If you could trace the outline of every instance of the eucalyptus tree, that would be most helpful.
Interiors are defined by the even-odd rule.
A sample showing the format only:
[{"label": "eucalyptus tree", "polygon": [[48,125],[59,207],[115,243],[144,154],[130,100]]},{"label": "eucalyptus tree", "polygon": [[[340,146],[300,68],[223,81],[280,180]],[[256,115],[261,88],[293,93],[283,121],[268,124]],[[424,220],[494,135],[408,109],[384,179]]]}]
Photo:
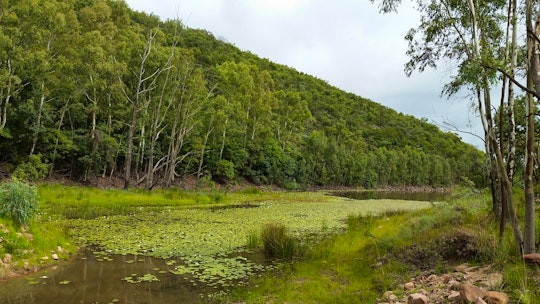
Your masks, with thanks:
[{"label": "eucalyptus tree", "polygon": [[225,149],[228,148],[232,151],[229,155],[229,161],[233,162],[235,166],[243,166],[247,158],[246,146],[249,132],[248,124],[251,108],[251,102],[254,91],[254,80],[251,73],[251,67],[245,63],[225,62],[217,67],[218,78],[217,83],[217,89],[220,94],[225,97],[225,104],[221,112],[222,121],[220,121],[221,143],[219,157],[220,160],[224,158]]},{"label": "eucalyptus tree", "polygon": [[78,71],[75,75],[75,82],[84,99],[81,105],[91,117],[90,133],[87,138],[90,151],[84,156],[87,161],[84,177],[85,181],[89,172],[93,167],[102,168],[104,173],[111,164],[112,154],[116,153],[109,148],[117,145],[112,135],[112,124],[114,111],[112,107],[112,99],[118,100],[120,89],[117,79],[117,75],[125,74],[126,65],[115,58],[116,52],[114,41],[117,39],[119,30],[113,19],[113,8],[104,0],[98,0],[89,5],[78,9],[78,17],[81,28],[79,40],[77,44],[79,49]]},{"label": "eucalyptus tree", "polygon": [[[495,122],[492,112],[493,106],[491,91],[497,80],[497,67],[506,67],[504,60],[512,47],[501,28],[509,17],[507,3],[499,0],[492,1],[474,0],[463,1],[445,0],[436,0],[428,1],[418,0],[417,5],[421,18],[418,28],[410,30],[406,37],[409,42],[409,48],[407,52],[411,59],[404,68],[408,76],[415,70],[423,71],[427,67],[436,68],[443,60],[452,62],[457,68],[449,83],[444,88],[444,93],[451,96],[464,89],[468,90],[476,101],[476,107],[484,129],[487,160],[491,167],[494,211],[500,218],[501,222],[505,221],[500,210],[504,208],[513,227],[515,242],[520,249],[523,244],[523,237],[513,202],[512,193],[512,183],[502,150],[502,140],[495,132]],[[395,11],[401,0],[384,0],[380,2],[381,11]],[[499,197],[495,191],[498,187],[501,191]],[[516,25],[508,22],[508,28]],[[530,239],[532,235],[526,234],[525,238]],[[498,197],[502,199],[499,204]],[[514,110],[509,106],[509,111]]]},{"label": "eucalyptus tree", "polygon": [[[72,8],[73,1],[52,1],[22,0],[10,5],[10,15],[7,19],[12,18],[16,19],[17,30],[9,33],[10,39],[14,44],[12,50],[21,50],[18,64],[12,61],[13,57],[9,58],[6,62],[10,64],[12,68],[16,66],[20,67],[19,79],[21,79],[25,92],[24,96],[25,104],[19,104],[19,109],[27,113],[30,128],[29,141],[29,155],[35,154],[39,140],[54,119],[52,111],[52,107],[49,103],[55,99],[57,91],[66,86],[65,75],[71,73],[70,58],[73,54],[70,42],[77,30],[77,20]],[[7,79],[15,83],[16,79],[12,75]]]},{"label": "eucalyptus tree", "polygon": [[20,76],[21,68],[20,62],[22,54],[22,50],[19,39],[20,35],[20,31],[18,24],[19,17],[10,5],[11,0],[3,0],[0,6],[5,8],[0,11],[0,41],[3,41],[0,45],[0,136],[9,137],[9,131],[5,130],[8,117],[8,112],[11,106],[12,99],[16,98],[23,87],[22,81]]},{"label": "eucalyptus tree", "polygon": [[196,65],[189,56],[184,56],[177,66],[178,70],[174,82],[177,87],[173,102],[171,106],[172,124],[169,135],[168,151],[165,160],[165,170],[164,185],[169,188],[177,175],[177,167],[189,156],[197,152],[192,150],[184,151],[186,144],[193,134],[197,134],[196,129],[200,125],[199,121],[201,113],[211,98],[212,90],[207,88],[207,84],[202,69]]},{"label": "eucalyptus tree", "polygon": [[148,93],[152,91],[156,88],[156,84],[158,77],[165,69],[161,66],[149,66],[150,57],[155,52],[156,44],[156,37],[159,30],[151,29],[148,33],[138,59],[137,65],[132,69],[131,82],[125,81],[121,76],[119,79],[123,87],[124,95],[131,105],[131,117],[129,125],[127,149],[125,158],[124,181],[124,189],[128,189],[130,184],[133,154],[135,132],[138,124],[139,112],[144,109],[143,107],[148,97]]},{"label": "eucalyptus tree", "polygon": [[306,100],[302,98],[298,92],[294,91],[289,91],[279,90],[274,93],[279,104],[273,112],[274,116],[273,120],[275,124],[274,130],[276,139],[279,143],[283,152],[287,146],[294,145],[298,145],[308,123],[313,119]]}]

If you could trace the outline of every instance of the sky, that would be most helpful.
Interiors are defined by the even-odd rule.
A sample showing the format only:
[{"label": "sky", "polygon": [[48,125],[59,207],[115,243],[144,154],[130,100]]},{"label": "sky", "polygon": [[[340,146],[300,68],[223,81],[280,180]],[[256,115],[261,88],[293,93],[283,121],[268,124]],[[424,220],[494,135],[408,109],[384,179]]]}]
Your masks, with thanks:
[{"label": "sky", "polygon": [[163,19],[180,19],[187,27],[207,30],[218,38],[233,44],[240,49],[327,81],[331,85],[392,108],[399,112],[428,120],[446,130],[444,126],[449,124],[465,132],[457,134],[465,141],[483,150],[483,143],[479,138],[468,133],[482,135],[483,131],[479,120],[471,108],[471,101],[461,95],[450,99],[440,96],[441,89],[447,81],[450,72],[448,68],[413,73],[410,78],[404,74],[404,66],[408,59],[406,55],[407,43],[404,38],[408,30],[418,25],[419,17],[410,1],[403,1],[398,13],[380,14],[377,5],[366,0],[152,0],[125,0],[132,9],[155,14]]}]

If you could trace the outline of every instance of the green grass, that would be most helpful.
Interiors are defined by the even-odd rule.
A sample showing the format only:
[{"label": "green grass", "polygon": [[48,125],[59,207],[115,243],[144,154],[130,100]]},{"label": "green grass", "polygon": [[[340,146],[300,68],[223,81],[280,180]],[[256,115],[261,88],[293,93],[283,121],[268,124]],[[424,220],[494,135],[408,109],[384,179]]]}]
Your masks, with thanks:
[{"label": "green grass", "polygon": [[60,215],[65,218],[72,218],[93,219],[101,216],[122,215],[131,214],[141,207],[149,208],[156,207],[173,207],[218,204],[223,203],[226,197],[226,193],[214,192],[197,192],[174,189],[166,190],[155,190],[151,191],[136,189],[131,190],[111,189],[107,190],[87,187],[71,187],[59,185],[50,185],[44,184],[39,187],[39,193],[42,204],[42,209],[51,214]]},{"label": "green grass", "polygon": [[380,215],[349,216],[347,233],[326,239],[321,243],[308,250],[305,260],[288,266],[261,279],[253,281],[250,289],[238,289],[224,302],[269,303],[374,303],[386,290],[393,290],[398,295],[402,292],[399,286],[427,267],[441,273],[451,270],[451,264],[466,262],[477,264],[490,264],[503,271],[505,278],[505,290],[519,303],[540,303],[537,269],[524,266],[516,256],[510,231],[500,244],[496,241],[497,226],[489,214],[490,207],[487,197],[481,194],[461,193],[450,202],[435,205],[434,208],[410,212],[390,212]]},{"label": "green grass", "polygon": [[10,268],[0,267],[0,278],[8,275],[11,270],[16,271],[22,271],[52,264],[52,252],[56,253],[60,259],[67,259],[69,256],[77,251],[76,245],[71,241],[67,230],[64,225],[56,221],[51,221],[45,220],[39,215],[31,221],[28,226],[20,226],[13,223],[13,221],[5,219],[0,219],[0,259],[4,259],[7,253],[12,256]]}]

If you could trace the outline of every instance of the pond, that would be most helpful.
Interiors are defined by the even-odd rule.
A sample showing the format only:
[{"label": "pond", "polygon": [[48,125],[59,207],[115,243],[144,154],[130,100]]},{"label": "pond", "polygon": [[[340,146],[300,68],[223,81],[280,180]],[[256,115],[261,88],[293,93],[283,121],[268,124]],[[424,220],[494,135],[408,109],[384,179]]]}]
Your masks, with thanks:
[{"label": "pond", "polygon": [[447,201],[451,194],[450,192],[440,191],[413,191],[409,192],[397,191],[380,191],[336,191],[332,192],[333,195],[351,198],[361,200],[379,199],[402,200],[416,201],[435,202],[440,202]]},{"label": "pond", "polygon": [[103,217],[87,220],[65,220],[75,241],[87,248],[99,248],[99,250],[87,250],[80,253],[70,261],[34,274],[0,283],[0,303],[201,303],[228,291],[230,287],[245,284],[249,279],[275,267],[276,263],[266,260],[259,254],[250,253],[246,248],[248,236],[258,232],[263,225],[270,222],[278,222],[286,226],[292,234],[307,244],[317,241],[312,237],[338,233],[346,228],[344,219],[351,215],[382,212],[388,210],[410,210],[430,207],[430,202],[395,200],[362,200],[332,196],[321,193],[292,193],[272,199],[254,199],[247,209],[238,204],[235,208],[141,208],[133,214]]}]

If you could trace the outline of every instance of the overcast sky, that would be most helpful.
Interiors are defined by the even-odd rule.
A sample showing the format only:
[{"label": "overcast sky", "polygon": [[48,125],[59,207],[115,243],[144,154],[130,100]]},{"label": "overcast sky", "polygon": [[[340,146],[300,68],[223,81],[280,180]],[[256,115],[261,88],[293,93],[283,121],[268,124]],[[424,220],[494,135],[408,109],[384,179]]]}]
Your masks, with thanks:
[{"label": "overcast sky", "polygon": [[[425,118],[438,125],[448,122],[463,130],[481,135],[480,121],[470,109],[470,102],[463,98],[446,99],[439,96],[448,72],[447,67],[438,71],[430,70],[407,77],[402,70],[408,59],[405,54],[407,46],[404,36],[410,28],[417,25],[419,18],[409,1],[405,1],[397,14],[379,15],[378,7],[366,0],[153,0],[125,0],[132,9],[150,12],[164,19],[179,18],[187,27],[204,29],[244,50],[277,63],[286,65],[324,80],[336,87],[382,104],[403,113],[412,115],[418,118]],[[467,134],[459,133],[463,140],[483,149],[483,143],[477,138]]]}]

